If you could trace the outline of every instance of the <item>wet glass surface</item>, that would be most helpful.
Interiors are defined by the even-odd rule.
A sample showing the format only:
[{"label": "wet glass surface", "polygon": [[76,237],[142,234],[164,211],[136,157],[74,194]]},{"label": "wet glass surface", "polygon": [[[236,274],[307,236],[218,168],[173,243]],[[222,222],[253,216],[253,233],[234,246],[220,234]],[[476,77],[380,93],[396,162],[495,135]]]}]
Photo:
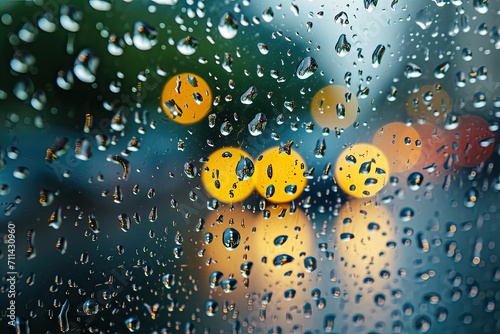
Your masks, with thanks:
[{"label": "wet glass surface", "polygon": [[1,252],[0,333],[499,333],[500,266],[498,257],[500,169],[498,132],[500,113],[498,56],[500,47],[499,2],[490,0],[378,1],[320,1],[68,0],[1,1],[0,6],[0,215]]}]

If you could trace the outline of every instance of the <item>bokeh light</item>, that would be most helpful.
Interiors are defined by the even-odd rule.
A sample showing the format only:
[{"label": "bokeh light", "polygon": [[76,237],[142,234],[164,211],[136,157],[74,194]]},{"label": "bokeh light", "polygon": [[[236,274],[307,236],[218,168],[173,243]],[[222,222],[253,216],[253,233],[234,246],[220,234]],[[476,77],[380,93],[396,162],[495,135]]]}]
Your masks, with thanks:
[{"label": "bokeh light", "polygon": [[473,115],[466,115],[458,117],[458,125],[455,129],[446,131],[446,135],[449,143],[451,144],[453,161],[456,165],[464,167],[473,167],[486,160],[490,157],[494,150],[496,137],[494,133],[489,130],[489,124],[481,117]]},{"label": "bokeh light", "polygon": [[423,173],[428,176],[438,176],[446,174],[450,172],[452,167],[451,154],[451,148],[442,130],[434,124],[430,123],[418,124],[420,123],[416,123],[412,126],[418,133],[422,143],[422,147],[421,154],[419,159],[412,169],[413,170]]},{"label": "bokeh light", "polygon": [[332,129],[339,128],[345,128],[353,124],[356,119],[358,112],[358,102],[357,97],[346,88],[339,85],[330,85],[324,87],[317,92],[313,98],[311,104],[311,112],[314,119],[320,126]]},{"label": "bokeh light", "polygon": [[163,110],[168,117],[178,123],[183,124],[190,124],[198,122],[206,116],[212,105],[213,98],[211,90],[207,82],[200,76],[190,73],[183,73],[173,76],[165,85],[161,97],[161,106]]},{"label": "bokeh light", "polygon": [[407,101],[407,114],[416,120],[422,120],[433,123],[439,124],[445,121],[447,115],[451,112],[452,105],[449,96],[446,91],[442,88],[440,84],[433,85],[425,85],[421,87],[415,92],[411,93]]},{"label": "bokeh light", "polygon": [[412,127],[400,122],[393,122],[385,125],[378,129],[373,138],[372,144],[380,148],[385,154],[390,164],[391,173],[401,173],[410,169],[419,160],[422,148],[421,145],[421,139],[419,133]]},{"label": "bokeh light", "polygon": [[285,203],[293,200],[301,194],[307,184],[307,180],[303,175],[306,169],[305,162],[298,152],[293,150],[285,151],[281,151],[279,147],[273,147],[260,154],[255,164],[256,172],[256,177],[255,186],[258,193],[267,200],[273,203]]},{"label": "bokeh light", "polygon": [[389,178],[390,168],[388,160],[382,150],[375,146],[367,144],[355,144],[342,152],[337,159],[335,167],[335,177],[337,182],[344,192],[351,196],[359,198],[368,197],[372,197],[385,186]]},{"label": "bokeh light", "polygon": [[208,161],[204,165],[201,174],[201,178],[205,189],[210,195],[223,202],[235,202],[243,200],[251,194],[254,188],[255,179],[253,162],[250,156],[244,151],[238,148],[230,147],[218,149],[208,157]]},{"label": "bokeh light", "polygon": [[343,204],[335,221],[335,243],[338,256],[341,261],[345,262],[345,270],[347,275],[363,276],[383,269],[387,262],[392,262],[392,259],[384,257],[392,247],[390,242],[395,243],[395,231],[396,227],[393,223],[392,216],[388,210],[384,205],[371,200],[357,199],[352,199]]}]

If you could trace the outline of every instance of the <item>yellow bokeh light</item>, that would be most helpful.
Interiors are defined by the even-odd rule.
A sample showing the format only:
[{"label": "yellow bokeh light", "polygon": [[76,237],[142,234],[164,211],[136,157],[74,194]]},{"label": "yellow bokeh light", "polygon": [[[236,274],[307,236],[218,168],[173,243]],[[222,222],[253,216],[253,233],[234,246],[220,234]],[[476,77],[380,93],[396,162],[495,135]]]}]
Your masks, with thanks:
[{"label": "yellow bokeh light", "polygon": [[302,193],[306,185],[307,181],[303,174],[306,168],[303,158],[296,152],[292,150],[288,152],[280,152],[280,147],[274,147],[265,151],[260,155],[255,164],[256,176],[255,186],[259,194],[267,200],[273,203],[285,203],[295,199]]},{"label": "yellow bokeh light", "polygon": [[402,173],[409,170],[412,167],[419,161],[422,149],[422,140],[419,133],[412,127],[400,122],[394,122],[385,125],[378,129],[372,140],[372,144],[380,148],[385,154],[390,164],[391,172],[396,173]]},{"label": "yellow bokeh light", "polygon": [[314,119],[321,127],[327,127],[331,129],[339,128],[345,128],[353,124],[356,119],[358,112],[358,101],[356,96],[351,94],[349,90],[342,86],[338,85],[330,85],[319,90],[315,95],[311,103],[311,112]]},{"label": "yellow bokeh light", "polygon": [[250,167],[253,162],[250,156],[244,151],[238,148],[229,147],[219,149],[211,154],[208,158],[208,162],[204,164],[201,177],[204,187],[209,194],[221,201],[229,203],[240,201],[244,199],[250,195],[254,189],[255,175],[252,175],[240,180],[237,173],[237,167],[242,158],[247,159],[247,167]]},{"label": "yellow bokeh light", "polygon": [[[305,273],[304,258],[315,255],[317,245],[312,225],[305,214],[299,209],[290,215],[289,205],[266,206],[268,218],[264,217],[265,211],[237,210],[232,210],[226,205],[222,205],[219,210],[211,212],[205,219],[205,227],[202,233],[211,233],[213,237],[213,242],[201,246],[205,249],[204,258],[211,259],[203,273],[209,274],[214,271],[222,272],[225,278],[233,275],[238,282],[238,288],[231,294],[232,298],[244,300],[244,294],[250,291],[244,288],[245,278],[241,273],[241,264],[251,262],[248,285],[252,290],[260,293],[264,291],[273,291],[282,296],[285,290],[297,287],[297,274]],[[228,227],[239,231],[241,243],[233,250],[229,251],[225,248],[222,240],[224,232]],[[290,255],[294,259],[280,267],[273,265],[274,258],[282,254]],[[307,294],[301,295],[297,288],[298,295],[294,301],[309,298]],[[202,282],[208,282],[205,278]]]},{"label": "yellow bokeh light", "polygon": [[344,192],[351,196],[360,198],[373,196],[384,187],[388,180],[390,171],[389,167],[389,163],[384,153],[378,147],[367,144],[357,144],[344,150],[340,155],[337,160],[335,168],[335,177],[337,182]]},{"label": "yellow bokeh light", "polygon": [[201,77],[191,73],[184,73],[173,76],[164,86],[161,98],[161,107],[168,117],[178,123],[183,124],[190,124],[198,122],[207,115],[212,105],[213,98],[211,90],[206,81]]},{"label": "yellow bokeh light", "polygon": [[349,286],[351,282],[354,286],[367,277],[372,277],[376,285],[371,287],[381,287],[386,284],[382,271],[387,270],[389,274],[394,274],[397,267],[396,253],[392,250],[396,247],[396,227],[393,223],[392,216],[385,206],[370,200],[352,199],[343,204],[335,221],[335,250],[338,259],[344,263],[344,270],[340,271],[344,282]]}]

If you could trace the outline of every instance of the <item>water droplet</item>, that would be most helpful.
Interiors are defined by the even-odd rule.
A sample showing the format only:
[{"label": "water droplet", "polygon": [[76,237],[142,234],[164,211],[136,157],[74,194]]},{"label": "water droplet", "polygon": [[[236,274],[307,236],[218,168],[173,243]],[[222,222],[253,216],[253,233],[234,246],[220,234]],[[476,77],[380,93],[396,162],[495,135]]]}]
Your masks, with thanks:
[{"label": "water droplet", "polygon": [[246,92],[242,94],[240,99],[241,103],[248,105],[253,103],[258,94],[257,88],[253,86],[252,86],[248,88]]},{"label": "water droplet", "polygon": [[132,41],[135,47],[140,50],[149,50],[157,44],[158,31],[147,23],[142,21],[139,21],[134,24],[134,28],[133,32]]},{"label": "water droplet", "polygon": [[421,185],[422,185],[423,181],[424,178],[422,174],[418,172],[414,172],[408,176],[407,182],[409,189],[415,191],[419,190]]},{"label": "water droplet", "polygon": [[23,166],[19,166],[21,167],[16,167],[13,172],[13,176],[18,179],[25,179],[29,176],[30,172],[28,168]]},{"label": "water droplet", "polygon": [[258,44],[258,48],[261,54],[265,55],[269,53],[269,48],[268,44],[259,42]]},{"label": "water droplet", "polygon": [[53,13],[49,12],[47,12],[38,19],[38,27],[42,30],[46,32],[51,33],[55,31],[57,27],[56,20],[56,19]]},{"label": "water droplet", "polygon": [[177,44],[177,50],[182,54],[188,56],[194,54],[196,51],[198,46],[198,42],[196,38],[189,36],[186,37],[181,39]]},{"label": "water droplet", "polygon": [[450,68],[450,62],[447,61],[437,66],[434,71],[434,75],[436,79],[443,79]]},{"label": "water droplet", "polygon": [[231,39],[235,37],[238,31],[238,23],[236,19],[231,13],[227,12],[225,13],[224,13],[219,22],[218,29],[219,32],[223,38],[227,39]]},{"label": "water droplet", "polygon": [[243,181],[248,179],[253,175],[254,171],[255,171],[253,162],[247,157],[244,157],[242,155],[236,167],[236,174],[238,178],[238,181]]},{"label": "water droplet", "polygon": [[378,2],[378,0],[364,0],[364,7],[367,11],[367,12],[371,13],[376,7]]},{"label": "water droplet", "polygon": [[404,208],[400,211],[400,217],[403,222],[409,222],[413,217],[415,215],[414,210],[408,207]]},{"label": "water droplet", "polygon": [[247,278],[250,276],[253,265],[253,263],[251,262],[243,262],[240,267],[240,271],[242,275],[243,278]]},{"label": "water droplet", "polygon": [[120,224],[120,227],[123,232],[128,232],[128,231],[130,228],[131,223],[130,222],[130,218],[125,214],[123,213],[118,215],[118,219]]},{"label": "water droplet", "polygon": [[138,318],[134,316],[127,318],[125,321],[125,325],[129,332],[135,332],[139,330],[140,328],[140,322],[139,318]]},{"label": "water droplet", "polygon": [[453,113],[449,113],[446,117],[444,125],[444,129],[448,130],[452,130],[456,129],[459,125],[459,116]]},{"label": "water droplet", "polygon": [[222,276],[223,278],[223,273],[219,271],[215,271],[211,273],[209,277],[209,282],[210,288],[214,289],[215,288],[221,284]]},{"label": "water droplet", "polygon": [[70,5],[62,5],[60,12],[60,22],[62,27],[68,31],[75,32],[79,31],[80,27],[80,23],[83,18],[83,13],[75,7]]},{"label": "water droplet", "polygon": [[83,312],[87,315],[96,315],[99,311],[99,305],[94,299],[90,299],[85,301],[82,307]]},{"label": "water droplet", "polygon": [[314,271],[317,267],[317,263],[316,258],[309,256],[311,257],[306,257],[304,260],[304,265],[306,272],[308,272],[309,273]]},{"label": "water droplet", "polygon": [[296,74],[299,79],[306,79],[314,74],[318,68],[318,65],[315,59],[311,57],[306,57],[300,62],[296,70]]},{"label": "water droplet", "polygon": [[428,8],[424,8],[426,9],[423,9],[418,12],[417,13],[415,17],[415,22],[422,30],[426,30],[427,29],[432,25],[433,21]]},{"label": "water droplet", "polygon": [[252,136],[257,136],[263,133],[267,124],[267,119],[264,113],[258,113],[248,125],[248,127],[249,131]]},{"label": "water droplet", "polygon": [[93,83],[96,79],[96,74],[100,61],[96,54],[92,50],[87,48],[81,51],[76,58],[73,67],[73,71],[77,78],[86,83]]},{"label": "water droplet", "polygon": [[210,300],[206,302],[205,309],[207,316],[212,317],[217,313],[219,307],[217,302],[212,300]]},{"label": "water droplet", "polygon": [[112,6],[112,0],[89,0],[89,3],[92,8],[99,11],[107,11],[111,10]]},{"label": "water droplet", "polygon": [[372,55],[372,65],[374,68],[378,68],[380,66],[382,58],[384,54],[386,49],[384,45],[380,44],[375,48],[375,49]]},{"label": "water droplet", "polygon": [[339,24],[343,27],[347,26],[349,23],[348,15],[343,11],[342,11],[335,15],[334,19],[335,23]]},{"label": "water droplet", "polygon": [[276,256],[273,261],[274,266],[278,268],[280,268],[285,264],[293,262],[294,258],[291,256],[287,254],[282,254],[277,256]]},{"label": "water droplet", "polygon": [[270,184],[266,189],[266,198],[271,198],[275,193],[275,186],[272,184]]},{"label": "water droplet", "polygon": [[340,57],[344,57],[345,56],[349,53],[351,48],[351,44],[348,42],[345,34],[341,34],[335,46],[335,49],[337,53]]},{"label": "water droplet", "polygon": [[62,332],[69,332],[70,328],[68,318],[68,313],[70,306],[69,300],[67,299],[66,299],[62,307],[58,316],[58,320],[59,330]]},{"label": "water droplet", "polygon": [[232,124],[228,121],[224,121],[226,122],[223,122],[220,128],[220,131],[223,136],[227,136],[232,132],[233,128]]},{"label": "water droplet", "polygon": [[413,78],[417,78],[421,76],[422,74],[422,70],[415,64],[411,63],[407,63],[406,67],[405,65],[404,73],[405,77],[409,79]]},{"label": "water droplet", "polygon": [[237,286],[237,280],[233,278],[227,278],[229,279],[222,280],[220,283],[220,284],[222,288],[225,293],[230,293],[236,290]]},{"label": "water droplet", "polygon": [[25,78],[22,78],[16,82],[13,88],[13,92],[14,94],[18,99],[23,101],[27,100],[34,90],[34,85],[32,80],[28,77],[23,77]]},{"label": "water droplet", "polygon": [[488,1],[486,0],[474,0],[473,3],[475,9],[478,13],[482,14],[486,14],[488,11]]},{"label": "water droplet", "polygon": [[26,73],[32,68],[35,63],[36,59],[32,54],[24,50],[16,50],[14,53],[10,62],[10,65],[11,69],[19,73]]},{"label": "water droplet", "polygon": [[237,248],[239,246],[241,237],[239,232],[236,229],[232,228],[228,228],[224,231],[223,235],[222,240],[224,247],[228,250],[233,250]]},{"label": "water droplet", "polygon": [[487,100],[486,95],[482,92],[476,92],[473,97],[472,101],[472,105],[476,108],[478,109],[482,108],[487,105]]},{"label": "water droplet", "polygon": [[288,301],[294,300],[292,299],[294,298],[296,294],[296,290],[294,289],[289,289],[284,292],[284,299]]},{"label": "water droplet", "polygon": [[279,247],[281,246],[287,241],[288,237],[287,235],[280,235],[275,238],[273,243],[274,243],[275,246]]},{"label": "water droplet", "polygon": [[340,236],[340,240],[344,242],[347,242],[353,239],[354,239],[354,234],[350,233],[341,233]]}]

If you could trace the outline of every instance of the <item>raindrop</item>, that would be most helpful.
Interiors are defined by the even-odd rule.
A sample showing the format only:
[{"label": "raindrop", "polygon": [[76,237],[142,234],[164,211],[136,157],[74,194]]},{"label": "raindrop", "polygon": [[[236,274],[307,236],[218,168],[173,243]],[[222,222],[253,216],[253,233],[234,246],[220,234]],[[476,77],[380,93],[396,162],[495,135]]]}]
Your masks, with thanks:
[{"label": "raindrop", "polygon": [[417,78],[421,76],[422,74],[422,70],[416,65],[412,63],[407,63],[406,67],[405,65],[404,73],[405,77],[409,79],[413,78]]},{"label": "raindrop", "polygon": [[258,113],[248,125],[248,127],[249,131],[252,136],[257,136],[263,133],[267,124],[267,120],[266,115],[262,113]]},{"label": "raindrop", "polygon": [[427,7],[423,9],[418,12],[417,13],[415,17],[415,23],[423,30],[425,30],[429,28],[432,24],[433,23],[432,18]]},{"label": "raindrop", "polygon": [[384,54],[386,49],[384,45],[380,44],[375,48],[375,49],[372,55],[372,65],[374,68],[378,68],[380,66],[382,58]]},{"label": "raindrop", "polygon": [[91,299],[85,301],[82,307],[83,312],[87,315],[95,315],[98,313],[99,309],[99,305],[95,300]]},{"label": "raindrop", "polygon": [[369,13],[373,11],[376,7],[378,2],[378,0],[364,0],[364,7]]},{"label": "raindrop", "polygon": [[309,272],[313,272],[317,267],[317,263],[315,258],[313,257],[306,257],[304,260],[304,265],[306,272],[311,273]]},{"label": "raindrop", "polygon": [[222,239],[224,247],[228,250],[233,250],[237,248],[239,246],[241,237],[240,238],[240,234],[236,229],[232,228],[228,228],[224,231]]},{"label": "raindrop", "polygon": [[274,13],[271,7],[267,7],[262,14],[262,16],[265,22],[270,22],[272,21],[274,17]]},{"label": "raindrop", "polygon": [[236,167],[236,174],[238,178],[238,181],[243,181],[248,179],[253,175],[254,171],[255,171],[253,162],[247,157],[244,157],[242,155]]},{"label": "raindrop", "polygon": [[140,322],[139,318],[138,318],[134,316],[127,318],[125,321],[125,325],[129,332],[135,332],[139,330],[140,328]]},{"label": "raindrop", "polygon": [[219,271],[215,271],[211,273],[209,277],[209,282],[210,288],[214,289],[215,288],[221,284],[222,276],[223,278],[223,273]]},{"label": "raindrop", "polygon": [[314,74],[318,68],[318,65],[315,59],[311,57],[306,57],[300,62],[296,70],[296,74],[299,79],[306,79]]},{"label": "raindrop", "polygon": [[400,217],[403,222],[409,222],[413,217],[415,215],[414,210],[408,207],[404,208],[400,211]]},{"label": "raindrop", "polygon": [[335,46],[335,49],[337,53],[340,57],[344,57],[345,56],[349,53],[351,48],[351,44],[348,42],[345,34],[341,34]]},{"label": "raindrop", "polygon": [[77,78],[86,83],[93,83],[96,79],[96,75],[97,69],[99,65],[100,60],[92,50],[88,49],[84,49],[79,53],[74,62],[73,71]]},{"label": "raindrop", "polygon": [[354,234],[350,233],[341,233],[340,236],[340,240],[344,242],[347,242],[353,239],[354,239]]},{"label": "raindrop", "polygon": [[68,5],[62,5],[60,12],[60,22],[62,27],[68,31],[75,32],[79,31],[80,27],[80,23],[83,18],[83,13],[75,7]]},{"label": "raindrop", "polygon": [[418,172],[414,172],[408,176],[407,182],[409,189],[415,191],[419,190],[423,182],[423,176],[422,174]]},{"label": "raindrop", "polygon": [[89,0],[89,3],[92,8],[99,11],[107,11],[111,10],[112,6],[112,0]]},{"label": "raindrop", "polygon": [[227,12],[225,13],[224,13],[219,22],[218,29],[219,32],[223,38],[227,39],[231,39],[235,37],[238,31],[238,23],[236,19],[231,13]]},{"label": "raindrop", "polygon": [[282,254],[277,256],[276,256],[273,261],[274,266],[278,268],[279,268],[288,263],[291,263],[294,259],[293,257],[287,254]]},{"label": "raindrop", "polygon": [[443,79],[450,68],[450,62],[447,61],[437,66],[434,71],[434,75],[436,79]]},{"label": "raindrop", "polygon": [[216,301],[210,300],[206,302],[205,309],[207,316],[212,317],[217,313],[218,309],[218,304]]},{"label": "raindrop", "polygon": [[158,32],[151,26],[145,22],[139,21],[134,24],[134,27],[132,41],[135,47],[140,50],[148,50],[157,44]]},{"label": "raindrop", "polygon": [[258,94],[257,89],[256,87],[252,86],[249,88],[248,88],[246,92],[242,94],[240,99],[241,103],[249,105],[250,104],[252,104]]},{"label": "raindrop", "polygon": [[198,41],[194,37],[188,36],[189,37],[182,38],[177,44],[177,50],[182,54],[188,56],[193,54],[197,51]]},{"label": "raindrop", "polygon": [[275,238],[273,242],[275,246],[279,247],[281,246],[287,241],[288,237],[287,235],[280,235]]}]

